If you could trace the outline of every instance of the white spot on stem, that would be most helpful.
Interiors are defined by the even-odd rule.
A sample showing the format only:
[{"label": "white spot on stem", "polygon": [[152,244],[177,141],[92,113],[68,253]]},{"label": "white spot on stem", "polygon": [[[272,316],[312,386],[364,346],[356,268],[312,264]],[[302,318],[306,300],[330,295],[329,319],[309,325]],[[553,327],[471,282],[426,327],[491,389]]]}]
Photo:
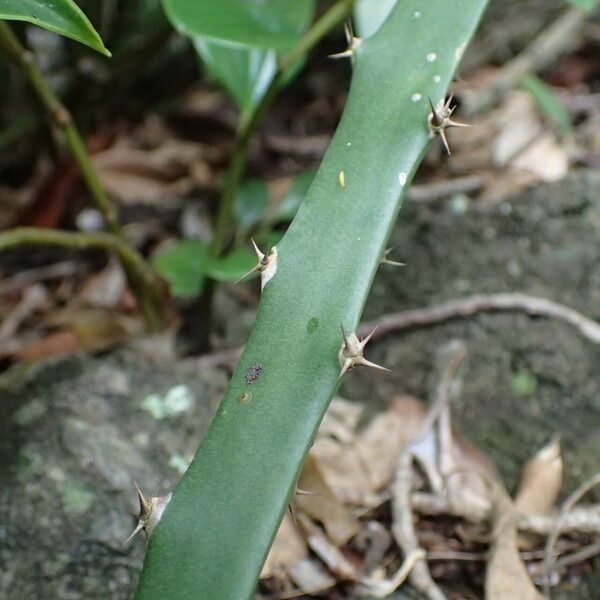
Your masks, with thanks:
[{"label": "white spot on stem", "polygon": [[455,57],[458,61],[459,60],[461,59],[463,54],[466,47],[466,44],[462,43],[455,51]]},{"label": "white spot on stem", "polygon": [[407,179],[407,175],[405,172],[401,172],[398,177],[400,183],[403,187],[406,183]]},{"label": "white spot on stem", "polygon": [[411,100],[414,102],[418,102],[420,99],[421,101],[422,96],[420,93],[414,93],[411,98]]},{"label": "white spot on stem", "polygon": [[439,83],[441,80],[441,76],[437,74],[435,76],[434,74],[433,80],[435,83]]},{"label": "white spot on stem", "polygon": [[429,52],[426,57],[428,62],[434,62],[437,58],[437,54],[434,52]]}]

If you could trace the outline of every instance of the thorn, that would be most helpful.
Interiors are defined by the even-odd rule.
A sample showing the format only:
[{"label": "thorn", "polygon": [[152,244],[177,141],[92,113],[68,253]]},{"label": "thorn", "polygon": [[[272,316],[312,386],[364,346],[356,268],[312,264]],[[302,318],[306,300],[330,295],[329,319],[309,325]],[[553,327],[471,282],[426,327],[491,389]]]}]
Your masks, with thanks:
[{"label": "thorn", "polygon": [[138,515],[140,519],[147,519],[150,513],[152,508],[151,503],[146,500],[138,485],[135,479],[133,482],[136,489],[137,494],[140,508],[139,515]]},{"label": "thorn", "polygon": [[453,93],[446,100],[442,99],[435,108],[430,98],[428,98],[431,111],[428,117],[428,126],[431,138],[437,135],[441,137],[446,153],[451,154],[445,130],[452,127],[469,127],[472,125],[452,121],[450,118],[457,106],[450,107],[453,97]]},{"label": "thorn", "polygon": [[250,238],[251,240],[252,245],[259,260],[260,261],[264,259],[264,255],[257,245],[253,238]]},{"label": "thorn", "polygon": [[442,126],[443,122],[442,117],[438,113],[430,97],[428,97],[428,101],[431,109],[430,122],[430,126],[434,128],[438,128]]},{"label": "thorn", "polygon": [[135,479],[133,482],[137,493],[139,505],[139,515],[133,515],[138,517],[138,522],[135,528],[128,538],[124,542],[124,546],[128,544],[140,531],[145,530],[152,511],[152,503],[145,498]]},{"label": "thorn", "polygon": [[387,368],[367,360],[363,357],[359,357],[361,358],[357,359],[356,364],[369,367],[388,372],[391,370]]},{"label": "thorn", "polygon": [[345,50],[341,52],[328,55],[328,58],[332,59],[336,59],[352,57],[353,55],[353,50],[349,48],[349,49]]},{"label": "thorn", "polygon": [[452,119],[447,119],[446,121],[445,128],[458,127],[472,127],[473,125],[471,124],[463,123],[450,120]]},{"label": "thorn", "polygon": [[295,493],[298,495],[311,496],[322,495],[322,493],[320,492],[312,492],[303,490],[297,487]]},{"label": "thorn", "polygon": [[345,331],[342,324],[340,324],[344,345],[346,349],[350,349],[352,344],[351,340]]},{"label": "thorn", "polygon": [[387,264],[395,266],[406,266],[406,264],[398,261],[390,260],[388,257],[389,253],[393,250],[392,246],[384,251],[383,257],[380,262],[382,264]]},{"label": "thorn", "polygon": [[451,153],[449,146],[444,128],[439,129],[439,134],[442,140],[444,147],[446,151],[450,157]]},{"label": "thorn", "polygon": [[341,326],[343,341],[340,349],[338,353],[338,358],[340,366],[340,370],[339,379],[349,370],[358,365],[361,365],[382,370],[389,371],[390,370],[365,359],[363,355],[364,349],[367,344],[375,332],[376,328],[371,331],[367,337],[360,341],[354,332],[349,335],[345,333],[343,326]]},{"label": "thorn", "polygon": [[360,343],[361,349],[363,349],[370,340],[377,328],[377,326],[375,326],[371,332],[367,335],[367,337],[363,339]]},{"label": "thorn", "polygon": [[133,531],[129,536],[123,543],[123,546],[127,546],[132,539],[141,531],[143,530],[145,526],[145,522],[141,519],[139,519],[138,523],[134,530]]},{"label": "thorn", "polygon": [[277,251],[276,247],[272,247],[268,253],[264,254],[258,247],[253,238],[250,239],[258,259],[257,264],[234,283],[234,285],[238,283],[256,271],[261,273],[261,290],[265,285],[274,275],[277,268]]},{"label": "thorn", "polygon": [[259,263],[246,273],[239,278],[239,279],[234,282],[234,285],[236,285],[249,276],[255,272],[260,271],[261,266],[260,263]]},{"label": "thorn", "polygon": [[347,45],[347,49],[341,52],[330,55],[329,54],[329,58],[336,59],[343,58],[352,57],[355,51],[359,48],[362,43],[362,38],[356,37],[353,30],[352,26],[351,21],[347,21],[344,25],[344,31],[346,39]]},{"label": "thorn", "polygon": [[349,46],[350,45],[355,37],[354,34],[352,23],[350,19],[348,19],[344,24],[344,32],[346,40]]}]

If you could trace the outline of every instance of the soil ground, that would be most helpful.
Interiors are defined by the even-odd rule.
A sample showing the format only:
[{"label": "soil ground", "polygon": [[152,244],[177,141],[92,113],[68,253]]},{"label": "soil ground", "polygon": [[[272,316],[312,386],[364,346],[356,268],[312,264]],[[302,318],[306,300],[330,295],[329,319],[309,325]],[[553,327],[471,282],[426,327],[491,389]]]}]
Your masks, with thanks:
[{"label": "soil ground", "polygon": [[[100,356],[84,356],[37,366],[0,396],[0,599],[63,600],[130,599],[145,550],[141,536],[125,548],[122,543],[136,523],[129,513],[135,511],[132,476],[148,494],[168,491],[179,478],[175,457],[193,453],[226,384],[226,372],[215,369],[201,372],[141,357],[131,350]],[[341,394],[376,408],[385,406],[393,394],[404,391],[426,399],[433,377],[434,354],[450,338],[462,338],[470,348],[461,393],[453,412],[457,425],[493,459],[512,489],[522,463],[555,433],[562,435],[565,460],[565,493],[598,469],[600,450],[600,350],[566,324],[519,314],[488,314],[388,337],[372,345],[370,358],[393,369],[388,375],[356,369],[344,382]],[[408,263],[404,269],[381,267],[365,312],[365,319],[407,308],[427,306],[474,293],[520,291],[551,298],[600,320],[600,171],[579,171],[558,184],[544,185],[486,209],[447,204],[435,207],[406,203],[391,239],[395,257]],[[176,385],[188,385],[192,404],[177,416],[156,420],[140,404],[150,393],[164,394]],[[595,573],[587,576],[585,586],[563,590],[568,598],[598,598],[600,564]]]}]

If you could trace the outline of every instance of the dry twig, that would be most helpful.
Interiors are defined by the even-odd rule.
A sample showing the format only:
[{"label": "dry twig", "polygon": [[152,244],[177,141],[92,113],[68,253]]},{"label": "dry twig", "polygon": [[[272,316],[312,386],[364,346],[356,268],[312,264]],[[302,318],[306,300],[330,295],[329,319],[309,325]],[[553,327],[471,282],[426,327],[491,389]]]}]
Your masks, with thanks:
[{"label": "dry twig", "polygon": [[[400,456],[392,493],[392,513],[393,519],[392,532],[398,544],[406,556],[414,555],[414,553],[422,550],[418,542],[413,523],[413,514],[410,501],[413,482],[413,460],[411,454],[405,450]],[[409,576],[409,580],[412,586],[431,600],[445,600],[446,598],[444,594],[434,581],[430,574],[425,559],[421,558],[416,561]]]},{"label": "dry twig", "polygon": [[548,299],[516,292],[484,295],[475,295],[452,301],[428,308],[408,310],[383,316],[360,326],[357,335],[361,336],[377,327],[372,339],[381,337],[389,333],[441,323],[452,319],[463,318],[482,312],[495,312],[500,311],[523,312],[532,316],[540,316],[560,320],[573,326],[585,337],[594,343],[600,343],[600,324],[586,317],[580,313],[568,307]]},{"label": "dry twig", "polygon": [[562,529],[563,522],[568,514],[577,502],[594,487],[600,483],[600,472],[593,477],[579,486],[565,501],[556,520],[555,526],[548,537],[545,548],[544,571],[545,569],[544,589],[547,596],[550,596],[551,577],[554,571],[555,563],[554,547],[557,541]]},{"label": "dry twig", "polygon": [[[388,314],[359,326],[357,333],[358,337],[365,337],[376,327],[372,339],[377,339],[393,332],[404,331],[420,327],[426,327],[442,323],[452,319],[465,318],[483,312],[523,312],[532,316],[557,319],[573,326],[586,338],[594,343],[600,343],[600,324],[569,307],[548,299],[521,293],[478,294],[447,302],[431,307],[409,310]],[[242,354],[243,346],[219,351],[188,360],[196,367],[205,368],[220,366],[233,368]]]},{"label": "dry twig", "polygon": [[554,63],[558,57],[575,48],[583,39],[582,34],[587,14],[577,8],[572,8],[566,11],[541,33],[517,56],[505,64],[488,83],[484,85],[470,102],[465,98],[465,112],[470,115],[479,113],[491,107],[507,91],[519,85],[525,75],[542,71]]},{"label": "dry twig", "polygon": [[411,185],[407,193],[407,199],[411,201],[422,202],[431,202],[456,194],[467,194],[477,192],[483,188],[485,184],[485,180],[482,176],[476,175],[471,175],[425,184],[415,184]]}]

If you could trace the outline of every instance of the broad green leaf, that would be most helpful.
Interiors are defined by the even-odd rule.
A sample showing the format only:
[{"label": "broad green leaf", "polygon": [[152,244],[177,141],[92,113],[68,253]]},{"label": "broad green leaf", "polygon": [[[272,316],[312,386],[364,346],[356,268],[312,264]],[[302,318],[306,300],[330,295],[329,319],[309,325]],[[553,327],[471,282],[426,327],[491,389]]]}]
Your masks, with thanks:
[{"label": "broad green leaf", "polygon": [[194,46],[210,73],[227,91],[237,103],[244,119],[248,117],[262,98],[270,84],[276,72],[277,64],[277,56],[274,50],[237,45],[227,45],[211,41],[199,36],[193,36]]},{"label": "broad green leaf", "polygon": [[534,75],[527,75],[522,82],[522,87],[531,94],[538,108],[545,118],[549,120],[561,136],[569,135],[572,131],[572,126],[568,112],[558,100],[549,86]]},{"label": "broad green leaf", "polygon": [[398,0],[358,0],[355,5],[354,12],[357,33],[359,37],[368,38],[376,32],[384,22]]},{"label": "broad green leaf", "polygon": [[576,7],[586,11],[590,11],[594,8],[597,3],[597,0],[566,0],[571,4]]},{"label": "broad green leaf", "polygon": [[81,9],[71,0],[0,0],[0,19],[26,21],[75,40],[89,46],[107,56],[111,55],[104,45],[99,35]]},{"label": "broad green leaf", "polygon": [[315,175],[315,172],[311,170],[298,175],[280,202],[275,208],[273,212],[268,218],[269,223],[276,224],[283,222],[288,222],[292,220],[305,197]]},{"label": "broad green leaf", "polygon": [[240,230],[245,232],[250,230],[260,221],[268,202],[268,191],[265,183],[261,180],[247,180],[239,189],[234,201],[233,210],[233,216]]},{"label": "broad green leaf", "polygon": [[156,252],[153,258],[153,264],[160,275],[169,282],[171,294],[177,297],[191,297],[200,294],[203,287],[208,257],[208,252],[206,246],[198,240],[181,240],[173,245]]},{"label": "broad green leaf", "polygon": [[201,36],[216,41],[247,45],[256,47],[282,49],[289,48],[306,28],[311,21],[314,9],[314,0],[163,0],[163,5],[170,20],[180,32],[190,37]]},{"label": "broad green leaf", "polygon": [[256,255],[246,250],[239,249],[233,251],[219,259],[212,259],[207,262],[205,274],[209,277],[218,281],[236,281],[249,271],[257,263],[257,259]]}]

